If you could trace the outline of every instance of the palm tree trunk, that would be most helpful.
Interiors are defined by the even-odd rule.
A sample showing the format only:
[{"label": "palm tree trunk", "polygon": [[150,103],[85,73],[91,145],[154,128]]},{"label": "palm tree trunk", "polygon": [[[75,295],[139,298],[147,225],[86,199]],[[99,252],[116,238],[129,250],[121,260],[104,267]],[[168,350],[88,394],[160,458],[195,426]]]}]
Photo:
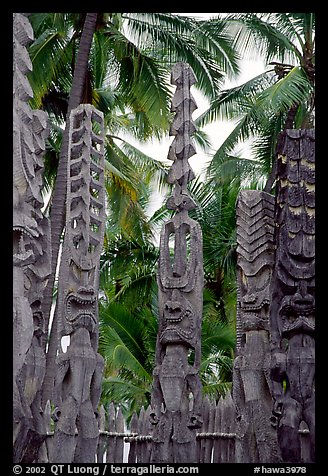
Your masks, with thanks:
[{"label": "palm tree trunk", "polygon": [[[56,180],[50,213],[51,227],[52,259],[51,267],[52,271],[44,296],[43,307],[43,313],[46,323],[46,331],[48,331],[53,291],[61,237],[64,228],[66,209],[65,211],[67,179],[67,166],[69,134],[69,118],[71,110],[77,107],[81,102],[82,98],[93,35],[96,27],[97,13],[87,13],[86,16],[80,41],[76,64],[74,72],[66,119],[66,126],[63,135]],[[43,386],[43,392],[42,405],[44,407],[48,399],[51,400],[55,371],[55,361],[58,345],[59,334],[60,330],[54,321],[52,327],[47,355],[47,365],[45,378]],[[53,318],[56,319],[56,312]]]}]

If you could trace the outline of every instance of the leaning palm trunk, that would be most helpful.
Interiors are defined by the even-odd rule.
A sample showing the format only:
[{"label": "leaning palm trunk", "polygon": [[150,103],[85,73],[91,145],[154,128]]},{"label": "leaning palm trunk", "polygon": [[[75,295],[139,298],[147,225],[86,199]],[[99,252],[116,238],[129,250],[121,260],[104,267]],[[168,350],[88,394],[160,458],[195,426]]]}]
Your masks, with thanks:
[{"label": "leaning palm trunk", "polygon": [[[68,136],[69,126],[69,117],[71,110],[75,108],[80,104],[83,94],[90,50],[97,19],[97,13],[87,13],[81,37],[79,49],[72,83],[72,87],[68,105],[66,127],[63,136],[56,181],[52,200],[50,217],[51,221],[51,240],[53,244],[51,269],[52,271],[45,293],[43,311],[47,319],[46,328],[49,329],[49,324],[52,301],[53,290],[60,246],[61,236],[64,228],[65,218],[65,205],[67,181]],[[51,400],[54,383],[55,365],[55,359],[58,346],[58,335],[55,316],[52,327],[47,355],[47,365],[43,391],[42,405],[46,405],[47,400]]]}]

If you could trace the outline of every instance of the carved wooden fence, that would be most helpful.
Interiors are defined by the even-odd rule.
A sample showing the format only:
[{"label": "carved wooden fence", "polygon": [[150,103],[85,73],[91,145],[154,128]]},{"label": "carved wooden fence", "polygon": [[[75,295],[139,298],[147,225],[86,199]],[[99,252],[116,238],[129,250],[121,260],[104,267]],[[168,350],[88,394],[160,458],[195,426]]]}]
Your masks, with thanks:
[{"label": "carved wooden fence", "polygon": [[[150,463],[152,439],[152,427],[149,416],[151,411],[150,407],[141,409],[139,416],[135,413],[127,426],[120,407],[115,407],[112,402],[106,410],[101,406],[99,418],[100,432],[96,458],[97,462],[144,464]],[[229,391],[225,398],[221,398],[218,403],[211,401],[206,396],[203,401],[202,412],[203,425],[196,434],[197,446],[197,462],[202,463],[235,463],[235,407]],[[53,448],[53,433],[50,427],[50,414],[48,424],[48,437],[46,443],[50,461]]]},{"label": "carved wooden fence", "polygon": [[[140,464],[146,464],[150,463],[152,439],[152,428],[149,417],[151,409],[142,407],[139,416],[135,413],[127,425],[120,407],[116,407],[112,402],[106,410],[101,405],[99,417],[100,432],[96,457],[97,462]],[[218,402],[210,401],[208,397],[204,397],[202,417],[203,421],[202,427],[196,435],[197,445],[197,462],[202,463],[235,463],[235,441],[236,437],[235,428],[235,406],[229,391],[225,398],[221,398]],[[304,422],[300,428],[302,451],[302,462],[310,462],[310,447],[309,432]],[[48,437],[46,441],[46,446],[41,453],[43,457],[43,462],[48,462],[48,455],[52,455],[53,439],[53,433],[51,429],[51,420],[49,411],[48,420]]]}]

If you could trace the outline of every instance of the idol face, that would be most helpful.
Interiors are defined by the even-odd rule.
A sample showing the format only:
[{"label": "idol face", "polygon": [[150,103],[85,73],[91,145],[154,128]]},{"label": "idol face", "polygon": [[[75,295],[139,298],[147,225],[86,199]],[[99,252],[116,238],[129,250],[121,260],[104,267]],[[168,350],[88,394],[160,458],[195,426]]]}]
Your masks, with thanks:
[{"label": "idol face", "polygon": [[72,258],[69,264],[69,281],[71,285],[68,289],[65,300],[65,322],[66,332],[70,333],[79,327],[85,327],[91,332],[93,332],[96,326],[97,320],[97,298],[95,282],[95,269],[88,260],[81,261],[78,265]]},{"label": "idol face", "polygon": [[195,336],[195,319],[191,304],[183,295],[180,291],[174,289],[171,299],[165,301],[162,318],[162,331],[160,337],[161,344],[183,343],[187,343],[189,346],[194,344]]},{"label": "idol face", "polygon": [[294,295],[285,297],[282,301],[279,314],[282,324],[282,328],[281,330],[282,336],[288,338],[295,334],[300,333],[313,335],[315,331],[315,304],[314,297],[309,294],[302,296],[298,291]]}]

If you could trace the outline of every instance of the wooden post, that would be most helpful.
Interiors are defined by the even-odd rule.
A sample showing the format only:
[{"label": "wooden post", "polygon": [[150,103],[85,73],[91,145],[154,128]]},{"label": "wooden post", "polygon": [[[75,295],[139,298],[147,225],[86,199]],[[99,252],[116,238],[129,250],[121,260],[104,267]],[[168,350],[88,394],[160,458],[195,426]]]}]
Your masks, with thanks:
[{"label": "wooden post", "polygon": [[14,72],[13,83],[14,89],[13,116],[13,295],[13,378],[14,462],[32,463],[37,461],[39,449],[46,437],[46,432],[42,414],[40,395],[45,372],[44,333],[44,321],[41,309],[44,287],[50,272],[51,249],[50,244],[49,221],[41,211],[44,204],[41,191],[43,184],[43,162],[42,157],[45,151],[45,141],[48,135],[47,114],[40,110],[32,110],[28,103],[33,95],[27,76],[33,67],[26,47],[33,39],[33,31],[27,14],[14,13],[13,22],[13,60]]},{"label": "wooden post", "polygon": [[59,275],[58,308],[61,336],[70,336],[70,342],[67,351],[58,354],[55,393],[56,408],[54,414],[56,425],[54,439],[54,450],[52,462],[68,463],[72,462],[87,463],[95,462],[99,432],[96,415],[101,391],[103,359],[97,352],[98,344],[98,296],[99,260],[103,243],[105,222],[104,159],[103,151],[104,143],[103,114],[88,104],[82,104],[71,112],[70,123],[69,150],[66,213],[66,228]]},{"label": "wooden post", "polygon": [[308,462],[315,462],[315,397],[314,393],[315,381],[315,249],[315,139],[314,130],[290,130],[285,131],[282,149],[278,151],[277,162],[276,227],[276,260],[272,283],[270,312],[272,365],[271,372],[273,381],[274,399],[273,419],[278,429],[278,436],[283,462],[300,463],[302,458],[300,427],[303,420],[308,427],[310,440],[310,457]]},{"label": "wooden post", "polygon": [[[175,211],[175,215],[165,223],[161,234],[158,273],[159,299],[159,326],[156,350],[153,388],[151,403],[152,407],[151,420],[154,426],[151,462],[196,462],[196,428],[201,427],[201,384],[198,374],[200,362],[200,344],[203,295],[202,235],[200,225],[188,216],[188,211],[196,207],[187,189],[187,183],[195,177],[187,160],[196,153],[190,136],[196,130],[191,115],[196,108],[196,104],[190,92],[190,87],[197,81],[189,65],[182,63],[178,63],[172,68],[171,83],[177,86],[172,101],[172,111],[176,113],[169,133],[175,137],[170,147],[168,157],[173,163],[168,176],[168,182],[174,185],[173,193],[167,202],[167,207]],[[175,243],[173,261],[171,262],[169,245],[170,237],[174,238]],[[192,402],[188,397],[193,394]]]},{"label": "wooden post", "polygon": [[274,197],[264,192],[256,190],[244,190],[239,193],[236,212],[237,216],[237,285],[238,289],[237,314],[237,328],[238,332],[237,347],[237,354],[234,361],[233,378],[233,397],[237,412],[236,417],[236,462],[240,463],[273,462],[279,462],[279,455],[276,431],[272,426],[270,420],[272,408],[272,394],[270,374],[269,315],[270,295],[270,285],[275,256],[274,231]]}]

